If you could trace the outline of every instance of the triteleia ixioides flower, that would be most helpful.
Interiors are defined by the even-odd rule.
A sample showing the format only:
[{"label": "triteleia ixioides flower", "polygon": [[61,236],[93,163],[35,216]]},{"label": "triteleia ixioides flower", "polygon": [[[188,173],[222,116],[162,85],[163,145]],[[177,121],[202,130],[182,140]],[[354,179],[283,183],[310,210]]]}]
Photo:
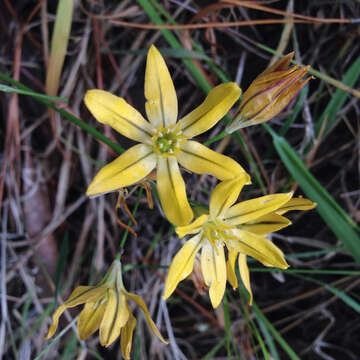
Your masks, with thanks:
[{"label": "triteleia ixioides flower", "polygon": [[58,326],[59,318],[66,309],[74,307],[81,304],[85,305],[79,316],[78,323],[78,336],[80,340],[85,340],[99,329],[100,341],[102,346],[109,347],[121,334],[121,348],[122,354],[125,359],[129,359],[131,349],[133,333],[136,323],[136,318],[132,315],[128,300],[135,302],[141,309],[145,316],[147,323],[154,334],[163,342],[167,344],[167,341],[163,338],[155,324],[151,318],[145,303],[138,295],[127,292],[123,284],[121,270],[121,264],[119,260],[115,260],[102,281],[97,286],[80,286],[75,289],[67,300],[57,308],[52,317],[52,323],[46,336],[46,339],[52,337],[56,331]]},{"label": "triteleia ixioides flower", "polygon": [[244,93],[237,111],[233,119],[226,128],[227,133],[231,133],[241,128],[265,122],[271,119],[281,112],[298,94],[303,87],[307,84],[311,77],[304,79],[311,66],[301,67],[298,65],[288,68],[295,52],[292,52],[282,58],[273,65],[260,74],[251,84],[249,88]]},{"label": "triteleia ixioides flower", "polygon": [[139,112],[127,103],[124,99],[102,90],[91,90],[86,93],[85,104],[97,120],[110,126],[123,135],[141,143],[132,147],[112,162],[101,169],[87,189],[87,195],[91,196],[116,190],[137,183],[147,176],[156,167],[157,187],[161,204],[165,214],[169,221],[176,225],[187,225],[193,217],[193,212],[187,199],[185,184],[179,168],[179,164],[190,171],[200,174],[209,173],[221,180],[229,179],[243,176],[248,184],[250,180],[248,175],[238,163],[232,159],[216,152],[199,143],[190,139],[210,129],[225,115],[240,96],[242,90],[234,83],[227,83],[219,85],[212,89],[202,104],[177,122],[178,108],[177,99],[173,83],[164,60],[155,46],[151,46],[147,58],[145,78],[145,85],[146,111],[149,121],[145,120]]},{"label": "triteleia ixioides flower", "polygon": [[[227,279],[234,288],[237,283],[235,272],[235,260],[239,256],[238,261],[241,278],[250,295],[250,303],[252,299],[249,271],[246,260],[247,255],[252,256],[266,266],[271,266],[286,270],[288,265],[281,250],[268,239],[264,235],[290,225],[290,221],[281,215],[288,210],[297,209],[309,209],[317,205],[306,199],[302,199],[301,203],[292,202],[292,192],[279,194],[266,195],[255,199],[244,201],[234,205],[244,184],[244,179],[234,179],[224,181],[217,185],[211,196],[209,210],[209,214],[201,215],[189,225],[175,228],[179,238],[189,234],[193,235],[183,246],[174,258],[169,268],[165,282],[164,299],[168,298],[176,288],[179,282],[191,274],[197,254],[201,249],[200,262],[203,280],[209,288],[209,294],[212,305],[215,309],[220,303],[224,295]],[[226,261],[226,250],[227,248],[228,260]],[[290,203],[289,207],[285,206]]]}]

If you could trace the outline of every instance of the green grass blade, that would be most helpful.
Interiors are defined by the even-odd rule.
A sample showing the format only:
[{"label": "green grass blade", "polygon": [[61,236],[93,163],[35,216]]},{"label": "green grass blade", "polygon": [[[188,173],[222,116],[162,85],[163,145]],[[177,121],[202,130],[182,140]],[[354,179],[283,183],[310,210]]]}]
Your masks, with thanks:
[{"label": "green grass blade", "polygon": [[[254,320],[252,315],[250,313],[250,308],[248,305],[249,295],[244,285],[243,285],[240,280],[239,284],[240,288],[239,287],[239,292],[241,292],[240,300],[244,319],[249,332],[249,336],[251,345],[255,350],[256,345],[254,341],[256,339],[260,347],[265,360],[269,360],[269,353],[267,349],[260,333]],[[236,271],[236,275],[239,281],[240,276],[237,268]],[[259,359],[258,353],[256,351],[255,354],[256,358]],[[274,360],[279,360],[279,358],[274,355]],[[273,341],[270,335],[271,342]]]},{"label": "green grass blade", "polygon": [[[266,326],[264,322],[263,323],[262,318],[257,317],[256,319],[259,325],[260,329],[264,336],[266,342],[269,348],[270,354],[271,352],[272,359],[276,360],[280,360],[280,358],[274,341],[271,335],[269,330]],[[263,349],[264,357],[267,358],[268,358],[267,352],[265,354]]]},{"label": "green grass blade", "polygon": [[49,341],[48,345],[44,347],[40,353],[34,358],[34,360],[38,360],[42,358],[53,345],[63,337],[68,330],[74,325],[77,320],[78,317],[76,317],[56,336],[51,340]]},{"label": "green grass blade", "polygon": [[77,342],[78,341],[77,338],[76,334],[73,333],[65,346],[65,348],[61,356],[60,360],[66,360],[75,358],[75,354]]},{"label": "green grass blade", "polygon": [[12,87],[2,84],[0,84],[0,91],[4,92],[21,94],[22,95],[26,95],[41,99],[43,99],[53,101],[58,101],[67,102],[68,100],[69,99],[65,98],[41,94],[34,92]]},{"label": "green grass blade", "polygon": [[93,136],[110,147],[116,152],[120,154],[125,151],[120,145],[115,143],[110,139],[95,129],[64,109],[59,109],[55,103],[51,101],[43,94],[35,93],[29,88],[21,83],[14,80],[12,78],[1,72],[0,73],[0,79],[4,80],[14,86],[18,87],[19,89],[34,93],[41,96],[40,97],[31,95],[35,99],[39,101],[58,112],[61,115]]},{"label": "green grass blade", "polygon": [[228,359],[231,359],[231,350],[230,341],[231,337],[230,320],[229,310],[228,301],[226,294],[224,294],[223,305],[224,318],[225,326],[225,334],[227,355]]},{"label": "green grass blade", "polygon": [[[299,274],[304,274],[325,275],[352,275],[359,276],[360,274],[360,270],[343,270],[321,269],[291,269],[293,268],[287,269],[280,269],[267,267],[257,268],[252,267],[248,269],[252,272],[281,272]],[[250,263],[250,258],[249,261]]]},{"label": "green grass blade", "polygon": [[[323,136],[327,134],[329,130],[336,120],[338,112],[340,111],[349,95],[349,92],[345,91],[341,89],[337,89],[331,99],[320,118],[316,123],[315,126],[316,135],[318,135],[322,127],[324,126],[324,131]],[[358,57],[347,71],[343,77],[342,82],[350,87],[353,87],[359,78],[360,74],[360,57]],[[323,125],[325,121],[327,124]]]},{"label": "green grass blade", "polygon": [[288,355],[289,359],[296,360],[300,360],[300,359],[294,351],[281,335],[266,317],[262,312],[255,302],[253,302],[252,307],[252,309],[256,316],[259,322],[259,320],[260,320],[272,335],[274,338]]},{"label": "green grass blade", "polygon": [[322,286],[326,288],[328,291],[332,293],[350,307],[354,309],[356,312],[360,313],[360,304],[355,300],[344,292],[337,288],[331,285],[329,285],[321,281],[304,276],[296,274],[297,275],[292,275],[307,281],[312,282]]},{"label": "green grass blade", "polygon": [[206,355],[201,358],[201,360],[209,360],[213,359],[217,352],[222,348],[226,341],[226,338],[225,338],[221,340],[206,354]]},{"label": "green grass blade", "polygon": [[318,202],[317,210],[326,223],[336,236],[341,240],[345,247],[356,260],[360,263],[360,239],[355,229],[356,225],[354,222],[338,204],[322,185],[314,178],[296,153],[284,138],[280,137],[272,131],[270,127],[265,124],[266,129],[272,134],[274,145],[280,157],[290,173],[299,184],[306,195],[313,201]]}]

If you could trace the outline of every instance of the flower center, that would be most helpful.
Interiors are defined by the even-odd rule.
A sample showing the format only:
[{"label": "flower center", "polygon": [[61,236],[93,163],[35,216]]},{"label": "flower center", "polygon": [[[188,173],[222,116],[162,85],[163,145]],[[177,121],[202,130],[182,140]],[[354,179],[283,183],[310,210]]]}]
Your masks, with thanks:
[{"label": "flower center", "polygon": [[203,225],[203,229],[205,233],[207,238],[210,242],[213,247],[224,246],[225,243],[233,239],[232,231],[235,227],[227,224],[220,220],[216,219],[207,222]]},{"label": "flower center", "polygon": [[181,146],[186,139],[179,127],[179,123],[168,127],[159,127],[155,134],[152,138],[154,151],[158,154],[165,156],[174,156],[179,151]]}]

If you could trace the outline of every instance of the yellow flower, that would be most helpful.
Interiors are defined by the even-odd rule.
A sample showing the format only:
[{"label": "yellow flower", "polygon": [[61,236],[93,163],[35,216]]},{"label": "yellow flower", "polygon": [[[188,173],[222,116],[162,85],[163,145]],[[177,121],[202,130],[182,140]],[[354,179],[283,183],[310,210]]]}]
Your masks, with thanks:
[{"label": "yellow flower", "polygon": [[238,110],[231,123],[227,126],[226,131],[231,133],[241,128],[261,123],[269,120],[281,112],[297,95],[303,87],[307,84],[311,77],[306,78],[305,80],[301,81],[307,73],[311,66],[300,68],[298,65],[288,68],[295,52],[292,52],[282,58],[273,65],[260,74],[251,84],[249,88],[244,93]]},{"label": "yellow flower", "polygon": [[110,126],[123,135],[141,143],[132,147],[112,162],[101,169],[87,189],[87,195],[91,196],[116,190],[133,184],[140,181],[156,167],[157,171],[157,187],[161,203],[165,214],[169,221],[176,225],[184,225],[189,223],[193,217],[193,213],[187,199],[184,180],[181,175],[178,163],[188,170],[200,174],[209,173],[221,180],[242,176],[248,176],[240,165],[235,161],[228,157],[213,151],[201,144],[189,139],[206,131],[216,124],[228,111],[238,98],[242,92],[235,83],[222,84],[212,89],[202,104],[177,122],[178,109],[177,100],[174,86],[164,60],[155,46],[151,46],[147,58],[145,78],[145,96],[147,101],[145,105],[148,121],[143,118],[141,114],[123,99],[105,91],[93,89],[87,92],[84,100],[86,105],[97,120]]},{"label": "yellow flower", "polygon": [[[241,228],[244,230],[249,231],[255,234],[263,236],[269,233],[277,231],[291,224],[290,220],[282,216],[286,212],[294,210],[312,210],[317,204],[307,199],[300,197],[297,198],[292,198],[274,211],[241,224]],[[238,263],[239,272],[244,285],[248,291],[250,296],[250,305],[252,302],[253,297],[250,282],[250,276],[245,254],[239,252]],[[238,251],[230,250],[228,255],[227,268],[227,278],[234,290],[238,287],[238,283],[235,271],[235,264]]]},{"label": "yellow flower", "polygon": [[[215,309],[220,303],[224,294],[227,280],[235,287],[237,281],[234,268],[236,259],[239,253],[239,269],[242,280],[252,299],[249,272],[246,261],[246,254],[254,257],[266,266],[272,266],[283,269],[287,269],[288,265],[281,250],[270,241],[263,236],[268,233],[289,225],[291,221],[280,215],[288,210],[298,208],[311,208],[316,206],[305,198],[298,204],[291,201],[292,193],[276,194],[268,195],[234,204],[244,184],[244,179],[234,179],[225,181],[217,185],[213,192],[210,200],[209,213],[200,216],[190,225],[175,228],[180,238],[191,233],[195,235],[186,242],[174,258],[169,268],[165,283],[164,300],[172,294],[179,282],[186,278],[193,270],[195,257],[201,248],[201,255],[200,259],[202,275],[206,284],[209,288],[210,301]],[[228,260],[226,264],[224,247],[226,246],[228,253]],[[285,206],[290,203],[289,208]]]},{"label": "yellow flower", "polygon": [[152,331],[162,342],[167,343],[160,333],[150,316],[147,308],[143,300],[137,295],[127,292],[123,285],[121,273],[121,264],[119,260],[115,260],[102,281],[97,286],[80,286],[75,289],[67,300],[57,308],[52,317],[52,323],[45,338],[51,338],[57,330],[60,315],[67,309],[85,303],[84,309],[80,313],[78,321],[78,336],[80,340],[86,339],[99,329],[101,345],[108,347],[121,335],[121,348],[122,354],[125,359],[129,359],[130,355],[133,333],[136,323],[136,319],[132,314],[128,303],[128,299],[133,301],[143,310],[147,323]]}]

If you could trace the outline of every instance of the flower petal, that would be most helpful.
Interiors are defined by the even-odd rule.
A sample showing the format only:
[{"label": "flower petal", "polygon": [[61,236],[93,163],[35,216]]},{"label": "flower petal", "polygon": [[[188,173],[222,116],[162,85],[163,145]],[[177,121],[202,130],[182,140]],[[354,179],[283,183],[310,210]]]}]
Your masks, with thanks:
[{"label": "flower petal", "polygon": [[228,259],[226,264],[227,270],[227,279],[233,288],[233,290],[237,289],[238,285],[238,282],[235,270],[235,263],[238,253],[237,251],[230,248],[228,252]]},{"label": "flower petal", "polygon": [[102,321],[100,327],[100,341],[101,345],[107,347],[111,345],[120,335],[121,329],[126,323],[128,321],[129,315],[128,307],[125,294],[112,288],[108,288],[108,298],[106,303],[106,307]]},{"label": "flower petal", "polygon": [[147,323],[152,331],[163,343],[168,344],[168,343],[162,336],[160,332],[155,324],[151,318],[149,312],[145,303],[140,296],[137,295],[132,293],[126,292],[126,296],[131,300],[135,302],[142,310],[145,316]]},{"label": "flower petal", "polygon": [[165,281],[163,299],[167,299],[173,292],[176,288],[179,282],[183,280],[192,272],[194,264],[194,260],[197,253],[201,247],[202,234],[193,237],[186,242],[175,256],[172,261],[167,274]]},{"label": "flower petal", "polygon": [[287,263],[281,250],[269,240],[261,236],[252,233],[247,231],[237,229],[232,231],[234,237],[231,241],[231,247],[232,247],[239,252],[253,257],[262,263],[266,266],[271,266],[276,267],[281,269],[285,269],[289,267]]},{"label": "flower petal", "polygon": [[175,89],[171,77],[165,62],[160,53],[154,45],[152,45],[149,50],[146,63],[145,82],[145,96],[147,100],[145,105],[148,118],[153,126],[157,128],[160,126],[167,127],[176,123],[178,111],[178,104]]},{"label": "flower petal", "polygon": [[235,203],[246,181],[246,177],[241,177],[239,178],[231,179],[220,182],[215,188],[211,196],[209,210],[211,218],[222,217],[227,210]]},{"label": "flower petal", "polygon": [[276,213],[271,213],[262,216],[254,220],[241,225],[241,229],[260,235],[263,235],[274,232],[291,225],[291,221],[285,217],[281,216]]},{"label": "flower petal", "polygon": [[298,69],[295,65],[294,67],[288,69],[284,69],[273,72],[268,72],[262,73],[251,83],[249,88],[244,92],[240,105],[239,109],[246,113],[246,108],[250,108],[250,104],[253,104],[252,108],[256,109],[257,106],[259,111],[261,109],[272,101],[275,95],[281,87],[281,85],[291,77],[296,76]]},{"label": "flower petal", "polygon": [[105,311],[106,305],[105,303],[93,302],[87,302],[84,308],[80,313],[77,326],[78,330],[78,336],[81,341],[86,339],[99,329]]},{"label": "flower petal", "polygon": [[94,89],[87,91],[84,101],[89,110],[98,121],[111,127],[121,134],[136,141],[143,142],[147,142],[151,145],[151,138],[155,131],[149,122],[147,122],[137,110],[130,105],[122,98],[114,95],[109,92],[101,90]]},{"label": "flower petal", "polygon": [[59,318],[66,309],[69,308],[74,307],[78,305],[89,301],[90,302],[97,297],[101,296],[106,290],[104,287],[98,286],[79,286],[73,291],[68,299],[64,303],[59,306],[53,314],[52,319],[52,323],[45,338],[48,339],[54,335],[58,326]]},{"label": "flower petal", "polygon": [[249,294],[250,298],[249,299],[249,304],[251,305],[253,301],[253,296],[251,288],[250,278],[249,269],[247,263],[246,255],[244,254],[239,254],[238,265],[239,263],[239,270],[242,281]]},{"label": "flower petal", "polygon": [[263,75],[276,71],[280,71],[288,68],[294,56],[295,52],[293,51],[282,57],[278,60],[271,66],[262,72],[259,76],[263,76]]},{"label": "flower petal", "polygon": [[121,349],[122,355],[126,360],[130,360],[130,355],[132,343],[133,334],[136,324],[136,318],[131,314],[130,309],[131,308],[128,308],[129,314],[129,319],[128,321],[123,328],[121,334]]},{"label": "flower petal", "polygon": [[199,217],[193,222],[189,225],[176,227],[176,231],[177,235],[181,238],[189,234],[194,234],[199,233],[201,229],[203,224],[207,221],[208,217],[209,216],[204,214]]},{"label": "flower petal", "polygon": [[282,215],[287,212],[289,211],[298,210],[310,210],[316,207],[318,203],[315,203],[308,199],[302,197],[298,197],[296,198],[292,198],[286,203],[276,210],[276,214]]},{"label": "flower petal", "polygon": [[[281,112],[298,94],[301,90],[312,78],[310,77],[300,82],[301,77],[304,77],[309,69],[307,66],[306,68],[299,70],[299,72],[296,79],[290,78],[284,85],[285,89],[277,92],[274,96],[274,100],[267,105],[264,104],[262,110],[257,113],[254,117],[248,119],[248,121],[245,121],[242,127],[258,124],[269,120]],[[244,108],[244,113],[247,108]],[[253,107],[257,105],[252,104]]]},{"label": "flower petal", "polygon": [[86,193],[89,196],[106,193],[120,189],[120,188],[135,184],[141,180],[153,170],[156,165],[156,160],[157,158],[150,146],[143,144],[139,144],[132,147],[125,152],[113,161],[102,168],[97,174],[89,186]]},{"label": "flower petal", "polygon": [[241,95],[241,89],[233,82],[229,82],[217,86],[210,91],[203,103],[179,121],[180,123],[180,127],[187,137],[191,138],[206,131],[215,125],[221,118],[225,116],[228,111]]},{"label": "flower petal", "polygon": [[193,219],[193,212],[187,199],[185,184],[180,172],[176,158],[172,156],[165,158],[158,156],[157,181],[157,187],[162,207],[167,218],[170,222],[177,226],[182,225],[186,225]]},{"label": "flower petal", "polygon": [[197,142],[188,140],[184,144],[177,155],[177,159],[182,166],[195,173],[200,174],[209,173],[221,180],[231,179],[237,177],[245,176],[247,180],[246,183],[250,183],[250,177],[238,163],[229,157],[218,153]]},{"label": "flower petal", "polygon": [[225,212],[225,218],[228,223],[232,225],[237,225],[245,223],[256,219],[260,217],[276,210],[284,204],[288,202],[292,196],[292,192],[288,193],[280,194],[274,194],[263,196],[258,198],[245,201],[239,203],[233,206]]},{"label": "flower petal", "polygon": [[224,252],[224,248],[220,245],[215,248],[211,245],[209,241],[206,241],[202,248],[201,257],[201,263],[202,273],[204,278],[205,284],[209,286],[209,294],[210,298],[213,308],[216,308],[220,303],[223,297],[225,290],[227,277],[225,257]]}]

